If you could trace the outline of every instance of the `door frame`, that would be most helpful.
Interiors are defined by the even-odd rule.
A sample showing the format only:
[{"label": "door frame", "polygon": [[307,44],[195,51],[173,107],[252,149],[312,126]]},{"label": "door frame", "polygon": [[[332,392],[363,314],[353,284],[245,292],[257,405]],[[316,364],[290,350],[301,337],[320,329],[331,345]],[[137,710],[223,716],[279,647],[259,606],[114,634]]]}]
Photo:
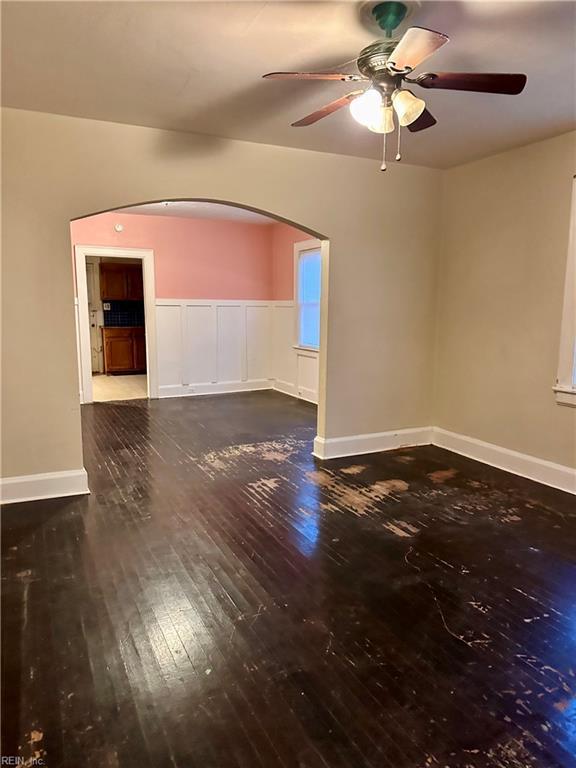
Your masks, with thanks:
[{"label": "door frame", "polygon": [[158,370],[155,295],[154,253],[153,249],[107,247],[103,246],[78,245],[74,247],[74,258],[77,294],[75,302],[75,311],[77,338],[80,397],[80,403],[93,403],[92,368],[86,266],[86,256],[125,259],[140,259],[142,263],[144,293],[145,333],[147,365],[147,398],[158,398]]}]

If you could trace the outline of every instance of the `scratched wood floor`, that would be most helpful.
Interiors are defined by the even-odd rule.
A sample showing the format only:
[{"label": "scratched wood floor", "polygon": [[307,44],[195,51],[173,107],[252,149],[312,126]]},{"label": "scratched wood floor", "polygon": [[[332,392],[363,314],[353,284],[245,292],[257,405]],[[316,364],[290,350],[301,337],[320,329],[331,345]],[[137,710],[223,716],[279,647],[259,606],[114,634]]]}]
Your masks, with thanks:
[{"label": "scratched wood floor", "polygon": [[94,404],[83,408],[85,455],[92,496],[15,506],[3,510],[3,754],[42,758],[50,768],[436,768],[567,768],[576,765],[576,526],[574,498],[430,446],[321,463],[310,456],[316,414],[312,407],[273,392],[205,398]]}]

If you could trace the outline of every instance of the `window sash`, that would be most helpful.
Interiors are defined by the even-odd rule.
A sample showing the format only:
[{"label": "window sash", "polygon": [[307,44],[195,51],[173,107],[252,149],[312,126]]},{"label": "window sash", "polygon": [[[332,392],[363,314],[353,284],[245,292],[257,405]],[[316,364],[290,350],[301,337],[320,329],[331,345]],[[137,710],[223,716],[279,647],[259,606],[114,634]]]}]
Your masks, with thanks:
[{"label": "window sash", "polygon": [[[319,248],[309,248],[298,252],[297,262],[296,289],[297,321],[297,345],[314,351],[319,349],[320,325],[320,309],[321,275],[317,274],[317,285],[312,286],[316,291],[308,289],[303,285],[302,274],[302,264],[308,259],[313,258],[318,261],[317,266],[321,271],[321,253]],[[314,293],[318,294],[316,300]],[[306,299],[302,300],[303,295]]]},{"label": "window sash", "polygon": [[[303,302],[298,304],[298,346],[315,350],[319,350],[320,320],[320,302]],[[311,327],[306,325],[303,321],[303,315],[307,314],[310,318],[310,310],[313,310],[315,325]]]}]

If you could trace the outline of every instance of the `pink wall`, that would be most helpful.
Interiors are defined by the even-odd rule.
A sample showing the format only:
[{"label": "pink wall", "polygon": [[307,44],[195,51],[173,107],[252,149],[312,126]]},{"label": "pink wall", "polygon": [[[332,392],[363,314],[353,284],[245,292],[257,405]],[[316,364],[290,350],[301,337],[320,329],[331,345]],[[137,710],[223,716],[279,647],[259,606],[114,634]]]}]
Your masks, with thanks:
[{"label": "pink wall", "polygon": [[273,300],[292,300],[294,296],[294,243],[310,239],[309,235],[293,227],[283,224],[275,224],[272,228],[272,274]]},{"label": "pink wall", "polygon": [[[308,239],[308,235],[287,225],[277,223],[266,225],[221,220],[125,214],[110,212],[71,222],[72,245],[86,245],[149,248],[155,252],[156,297],[161,298],[288,300],[293,299],[293,245],[295,241]],[[119,233],[113,229],[119,222],[125,229]]]}]

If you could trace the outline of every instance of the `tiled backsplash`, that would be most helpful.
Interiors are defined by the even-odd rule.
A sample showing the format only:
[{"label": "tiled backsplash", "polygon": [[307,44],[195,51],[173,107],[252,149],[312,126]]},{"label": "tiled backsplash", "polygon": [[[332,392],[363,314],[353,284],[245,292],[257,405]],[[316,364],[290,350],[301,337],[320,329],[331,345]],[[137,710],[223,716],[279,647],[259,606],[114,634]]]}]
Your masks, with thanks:
[{"label": "tiled backsplash", "polygon": [[104,316],[104,327],[113,327],[144,326],[144,301],[110,301],[104,302],[104,306],[109,305],[110,309],[104,308],[103,312]]}]

